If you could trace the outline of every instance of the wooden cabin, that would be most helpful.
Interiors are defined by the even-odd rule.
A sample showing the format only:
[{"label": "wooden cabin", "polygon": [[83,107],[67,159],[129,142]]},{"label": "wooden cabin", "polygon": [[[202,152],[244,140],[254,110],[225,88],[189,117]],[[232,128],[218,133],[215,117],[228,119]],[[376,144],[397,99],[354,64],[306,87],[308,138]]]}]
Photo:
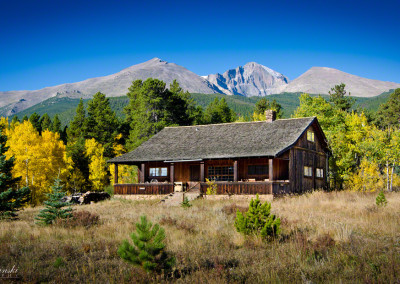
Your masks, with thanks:
[{"label": "wooden cabin", "polygon": [[[316,189],[327,187],[328,157],[329,151],[326,139],[316,117],[275,120],[275,111],[266,111],[267,120],[258,122],[247,122],[175,127],[167,127],[137,148],[133,151],[112,159],[108,162],[115,164],[115,179],[114,190],[115,194],[166,194],[176,191],[186,191],[196,189],[205,194],[207,187],[206,179],[215,181],[217,188],[217,194],[269,194],[300,193]],[[120,164],[134,165],[138,166],[138,184],[118,184],[118,168]]]}]

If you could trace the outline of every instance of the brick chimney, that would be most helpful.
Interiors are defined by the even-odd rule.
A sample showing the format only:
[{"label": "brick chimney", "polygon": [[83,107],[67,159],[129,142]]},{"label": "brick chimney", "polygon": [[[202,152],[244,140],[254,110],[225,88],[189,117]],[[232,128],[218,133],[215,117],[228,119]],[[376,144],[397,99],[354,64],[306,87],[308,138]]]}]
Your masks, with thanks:
[{"label": "brick chimney", "polygon": [[272,110],[266,110],[265,112],[266,122],[270,122],[268,123],[275,121],[276,119],[276,111]]}]

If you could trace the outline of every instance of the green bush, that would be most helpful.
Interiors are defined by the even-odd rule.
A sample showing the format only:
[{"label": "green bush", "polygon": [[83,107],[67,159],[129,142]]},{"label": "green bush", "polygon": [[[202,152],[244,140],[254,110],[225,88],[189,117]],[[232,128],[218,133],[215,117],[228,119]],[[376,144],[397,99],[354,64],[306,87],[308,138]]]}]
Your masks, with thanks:
[{"label": "green bush", "polygon": [[275,216],[276,215],[270,213],[271,209],[271,204],[267,202],[263,204],[260,202],[258,194],[255,200],[251,200],[249,208],[247,212],[243,213],[238,210],[237,215],[235,222],[235,226],[238,232],[242,233],[246,235],[259,235],[265,239],[269,239],[277,236],[280,232],[280,219]]},{"label": "green bush", "polygon": [[142,267],[145,271],[158,273],[170,271],[175,263],[175,257],[169,255],[165,250],[165,245],[163,242],[165,238],[165,231],[157,224],[154,225],[147,220],[146,216],[141,216],[141,222],[136,224],[136,233],[131,233],[131,238],[133,242],[133,246],[125,239],[122,244],[118,249],[119,256],[126,261],[134,265]]},{"label": "green bush", "polygon": [[383,190],[381,190],[376,198],[376,205],[379,206],[383,207],[387,205],[387,201],[385,196]]},{"label": "green bush", "polygon": [[192,206],[192,203],[191,205],[187,197],[184,197],[184,199],[182,203],[181,204],[182,207],[184,208],[188,208]]}]

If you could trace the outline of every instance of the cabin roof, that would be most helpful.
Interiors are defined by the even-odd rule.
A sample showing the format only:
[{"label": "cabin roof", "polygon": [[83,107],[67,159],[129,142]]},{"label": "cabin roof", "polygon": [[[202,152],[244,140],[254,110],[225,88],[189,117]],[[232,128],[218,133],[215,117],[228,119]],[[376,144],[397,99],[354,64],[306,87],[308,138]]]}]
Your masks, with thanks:
[{"label": "cabin roof", "polygon": [[[108,162],[115,163],[133,163],[149,161],[169,161],[192,160],[247,157],[268,156],[274,157],[280,155],[294,145],[300,137],[312,123],[316,123],[317,127],[320,131],[324,140],[326,140],[322,131],[319,126],[316,117],[309,117],[307,118],[281,119],[270,122],[263,121],[257,122],[245,122],[190,126],[174,127],[167,127],[134,150],[118,157],[113,158]],[[325,146],[327,141],[322,141]]]}]

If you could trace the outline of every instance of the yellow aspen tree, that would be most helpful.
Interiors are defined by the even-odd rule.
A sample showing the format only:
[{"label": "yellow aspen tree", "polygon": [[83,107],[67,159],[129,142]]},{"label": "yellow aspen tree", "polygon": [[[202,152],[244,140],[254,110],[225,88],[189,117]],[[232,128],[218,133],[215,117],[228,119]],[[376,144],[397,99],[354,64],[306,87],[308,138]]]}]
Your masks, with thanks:
[{"label": "yellow aspen tree", "polygon": [[30,187],[31,193],[31,203],[35,205],[39,204],[46,199],[45,194],[49,192],[50,186],[58,176],[63,177],[60,175],[65,167],[65,146],[61,140],[59,134],[48,131],[44,131],[41,136],[28,120],[22,123],[14,125],[14,129],[10,128],[7,132],[8,139],[7,144],[10,148],[6,154],[8,156],[14,156],[16,160],[13,172],[14,177],[22,176],[21,185]]},{"label": "yellow aspen tree", "polygon": [[[118,168],[118,182],[121,183],[137,183],[137,168],[136,166],[126,165],[119,165]],[[122,138],[122,134],[120,134],[114,138],[115,142],[113,144],[113,151],[117,157],[127,152],[123,145],[122,145],[116,142]],[[110,163],[111,183],[113,184],[115,183],[115,179],[114,175],[115,165]]]},{"label": "yellow aspen tree", "polygon": [[90,161],[89,166],[89,179],[91,182],[94,190],[99,191],[104,190],[104,188],[107,184],[108,180],[107,175],[107,168],[106,161],[104,157],[104,147],[93,138],[85,141],[86,154],[89,158]]}]

